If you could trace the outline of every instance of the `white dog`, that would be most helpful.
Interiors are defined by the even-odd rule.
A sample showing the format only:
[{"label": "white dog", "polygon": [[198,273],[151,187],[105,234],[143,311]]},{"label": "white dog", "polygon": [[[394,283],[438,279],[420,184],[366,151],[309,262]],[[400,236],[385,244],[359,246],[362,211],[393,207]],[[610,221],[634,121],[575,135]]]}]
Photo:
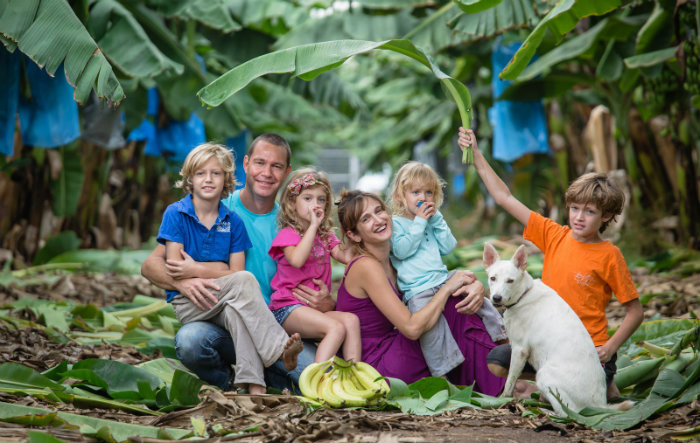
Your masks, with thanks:
[{"label": "white dog", "polygon": [[[502,396],[511,397],[517,380],[527,361],[536,369],[536,384],[540,392],[550,403],[558,415],[566,415],[560,404],[552,394],[556,394],[564,405],[577,412],[587,406],[607,407],[605,375],[592,339],[579,318],[565,301],[539,279],[533,279],[526,271],[527,254],[523,245],[518,248],[511,260],[500,260],[497,251],[486,242],[483,255],[492,303],[505,307],[504,322],[512,349],[510,366]],[[628,406],[615,406],[620,409]]]}]

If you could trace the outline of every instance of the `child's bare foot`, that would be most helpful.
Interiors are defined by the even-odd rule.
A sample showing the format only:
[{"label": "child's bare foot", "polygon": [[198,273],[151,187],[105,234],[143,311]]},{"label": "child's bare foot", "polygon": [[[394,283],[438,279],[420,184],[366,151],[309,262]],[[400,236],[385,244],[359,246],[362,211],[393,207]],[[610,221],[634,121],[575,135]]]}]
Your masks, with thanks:
[{"label": "child's bare foot", "polygon": [[258,395],[262,394],[266,394],[266,387],[264,386],[259,385],[255,384],[249,384],[248,386],[248,390],[250,394]]},{"label": "child's bare foot", "polygon": [[296,368],[297,364],[297,358],[299,354],[303,349],[303,345],[299,333],[295,333],[290,336],[289,340],[285,344],[283,353],[281,358],[287,371],[290,371]]}]

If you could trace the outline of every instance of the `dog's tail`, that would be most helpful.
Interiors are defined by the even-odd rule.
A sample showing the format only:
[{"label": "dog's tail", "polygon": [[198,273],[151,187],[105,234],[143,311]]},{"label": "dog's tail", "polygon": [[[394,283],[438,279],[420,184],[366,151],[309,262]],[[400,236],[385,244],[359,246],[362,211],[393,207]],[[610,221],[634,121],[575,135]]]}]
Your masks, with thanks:
[{"label": "dog's tail", "polygon": [[608,404],[608,408],[615,410],[622,411],[626,411],[632,408],[635,404],[635,402],[631,400],[625,400],[625,401],[618,403],[610,403]]}]

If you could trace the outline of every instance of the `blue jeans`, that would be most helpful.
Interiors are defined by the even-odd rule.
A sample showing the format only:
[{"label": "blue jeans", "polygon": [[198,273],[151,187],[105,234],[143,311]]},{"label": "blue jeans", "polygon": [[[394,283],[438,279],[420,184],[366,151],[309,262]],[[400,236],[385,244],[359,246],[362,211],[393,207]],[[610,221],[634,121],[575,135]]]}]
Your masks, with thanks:
[{"label": "blue jeans", "polygon": [[[178,331],[175,337],[175,347],[177,358],[190,370],[207,383],[218,387],[224,390],[232,390],[233,370],[232,365],[235,364],[235,351],[234,344],[230,335],[226,330],[210,322],[198,321],[184,324]],[[298,380],[303,369],[315,361],[316,346],[312,343],[304,342],[304,350],[298,355],[297,366],[292,372],[285,369],[283,363],[279,361],[265,369],[265,380],[268,385],[281,390],[287,388],[299,395]]]}]

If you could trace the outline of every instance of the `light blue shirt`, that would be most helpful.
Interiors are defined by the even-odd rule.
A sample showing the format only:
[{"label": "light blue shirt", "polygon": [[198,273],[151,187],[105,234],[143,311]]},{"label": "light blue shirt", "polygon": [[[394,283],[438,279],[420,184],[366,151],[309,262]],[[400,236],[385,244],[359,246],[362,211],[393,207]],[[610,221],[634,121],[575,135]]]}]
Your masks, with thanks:
[{"label": "light blue shirt", "polygon": [[392,216],[393,224],[392,244],[390,257],[393,265],[397,272],[399,289],[403,292],[404,303],[420,292],[440,285],[446,281],[448,270],[441,258],[456,247],[457,243],[441,213],[437,211],[429,220],[416,216],[413,220],[398,216]]},{"label": "light blue shirt", "polygon": [[279,210],[279,205],[275,203],[274,209],[266,214],[257,214],[250,211],[243,205],[240,199],[240,190],[237,190],[221,201],[242,219],[253,246],[245,251],[245,269],[253,274],[259,283],[266,304],[269,304],[272,292],[270,283],[277,270],[277,262],[269,256],[268,251],[278,231],[277,217]]}]

